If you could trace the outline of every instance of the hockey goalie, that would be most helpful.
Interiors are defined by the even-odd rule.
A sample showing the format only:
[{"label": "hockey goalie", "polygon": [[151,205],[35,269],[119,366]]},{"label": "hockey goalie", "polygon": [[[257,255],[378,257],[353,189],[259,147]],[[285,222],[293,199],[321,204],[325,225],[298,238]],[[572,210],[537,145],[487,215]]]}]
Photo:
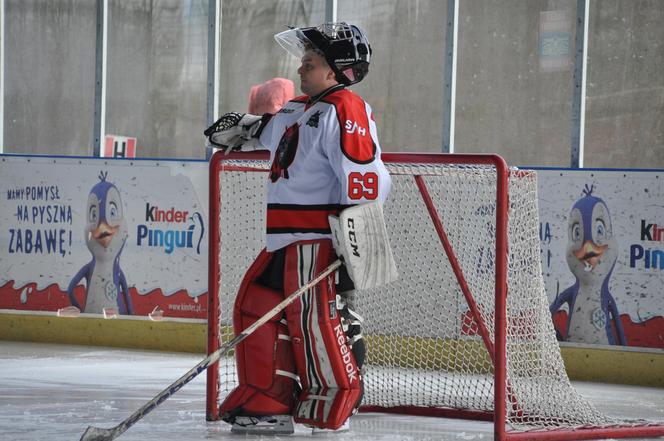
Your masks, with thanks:
[{"label": "hockey goalie", "polygon": [[327,23],[317,27],[293,28],[275,35],[276,42],[302,62],[298,70],[302,95],[288,102],[275,114],[254,115],[231,113],[225,115],[204,132],[209,144],[226,152],[265,149],[270,151],[271,166],[267,179],[266,246],[247,271],[236,297],[233,316],[236,335],[339,258],[345,263],[336,273],[306,292],[280,315],[257,330],[236,348],[236,361],[239,384],[220,405],[221,418],[233,425],[233,432],[258,433],[292,433],[292,420],[318,430],[342,430],[362,401],[362,367],[365,356],[365,347],[361,332],[362,318],[353,311],[354,289],[374,287],[395,279],[396,271],[386,234],[381,207],[390,189],[390,178],[382,162],[376,127],[371,107],[347,87],[363,80],[368,70],[372,50],[364,32],[356,26],[343,23]]}]

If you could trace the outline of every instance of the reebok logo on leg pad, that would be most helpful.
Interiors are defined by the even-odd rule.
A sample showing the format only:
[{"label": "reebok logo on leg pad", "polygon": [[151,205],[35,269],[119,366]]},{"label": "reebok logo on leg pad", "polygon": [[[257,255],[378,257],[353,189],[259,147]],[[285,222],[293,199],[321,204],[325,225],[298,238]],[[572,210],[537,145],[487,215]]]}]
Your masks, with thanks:
[{"label": "reebok logo on leg pad", "polygon": [[352,383],[357,380],[357,371],[352,359],[351,352],[346,342],[346,335],[343,330],[341,324],[339,324],[334,327],[335,334],[339,348],[345,368],[346,374],[348,377],[349,383],[353,384]]}]

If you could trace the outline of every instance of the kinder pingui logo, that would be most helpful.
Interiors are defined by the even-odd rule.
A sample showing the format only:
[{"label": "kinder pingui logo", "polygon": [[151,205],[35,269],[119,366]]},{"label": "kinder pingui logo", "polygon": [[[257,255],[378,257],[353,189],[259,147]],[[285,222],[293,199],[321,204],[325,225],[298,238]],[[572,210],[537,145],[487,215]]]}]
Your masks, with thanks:
[{"label": "kinder pingui logo", "polygon": [[664,227],[658,225],[653,223],[648,223],[643,219],[641,220],[640,237],[640,241],[654,241],[659,242],[664,241]]},{"label": "kinder pingui logo", "polygon": [[[640,244],[632,244],[630,247],[630,267],[635,268],[638,266],[648,270],[653,269],[660,270],[664,269],[664,250],[657,248],[652,248],[644,246]],[[654,223],[649,223],[643,218],[640,223],[640,240],[643,242],[664,242],[664,227],[658,225]]]},{"label": "kinder pingui logo", "polygon": [[177,248],[185,248],[196,249],[196,253],[200,255],[200,247],[205,229],[202,216],[199,212],[190,213],[184,210],[178,210],[174,207],[163,209],[147,202],[145,208],[145,224],[137,225],[137,246],[163,248],[166,253],[170,254]]}]

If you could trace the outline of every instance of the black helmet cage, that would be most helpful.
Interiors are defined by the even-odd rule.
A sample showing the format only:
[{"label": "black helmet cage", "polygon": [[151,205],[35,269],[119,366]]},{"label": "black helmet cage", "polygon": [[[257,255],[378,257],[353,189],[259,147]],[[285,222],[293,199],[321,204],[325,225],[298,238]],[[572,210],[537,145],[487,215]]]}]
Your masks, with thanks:
[{"label": "black helmet cage", "polygon": [[337,81],[346,85],[351,85],[360,82],[366,75],[368,71],[372,50],[366,37],[360,28],[354,25],[349,25],[344,22],[338,23],[326,23],[318,27],[303,28],[299,29],[315,48],[322,53],[330,67],[334,71]]}]

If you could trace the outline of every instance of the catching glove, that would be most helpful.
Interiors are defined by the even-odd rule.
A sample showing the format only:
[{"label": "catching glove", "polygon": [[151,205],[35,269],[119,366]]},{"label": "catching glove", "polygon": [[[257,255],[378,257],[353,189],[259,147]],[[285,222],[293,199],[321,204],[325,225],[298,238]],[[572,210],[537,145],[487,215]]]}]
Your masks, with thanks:
[{"label": "catching glove", "polygon": [[230,112],[225,114],[211,126],[204,131],[208,147],[209,146],[222,149],[226,153],[233,151],[251,151],[263,148],[258,140],[263,124],[264,117],[248,114],[243,114],[234,112]]}]

